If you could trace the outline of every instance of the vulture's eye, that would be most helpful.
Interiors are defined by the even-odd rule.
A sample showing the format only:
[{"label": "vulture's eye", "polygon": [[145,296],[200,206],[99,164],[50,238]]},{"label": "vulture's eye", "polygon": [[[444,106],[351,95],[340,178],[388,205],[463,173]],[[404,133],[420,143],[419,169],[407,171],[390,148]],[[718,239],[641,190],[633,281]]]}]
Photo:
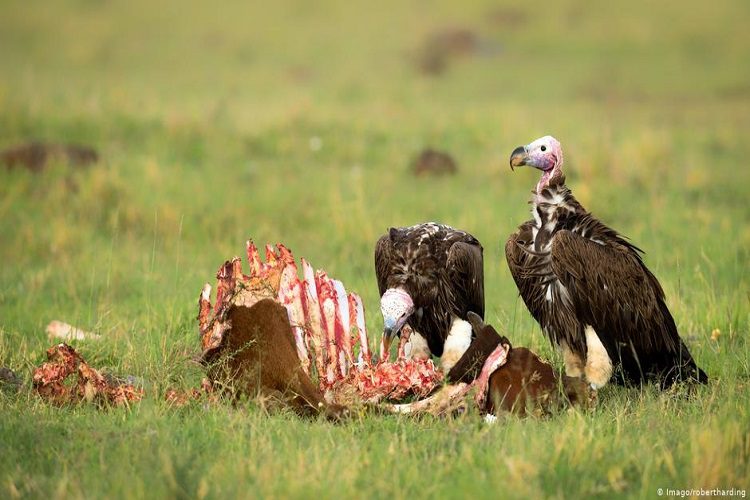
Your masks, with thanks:
[{"label": "vulture's eye", "polygon": [[546,146],[544,145],[541,146],[541,151],[544,152],[546,151]]}]

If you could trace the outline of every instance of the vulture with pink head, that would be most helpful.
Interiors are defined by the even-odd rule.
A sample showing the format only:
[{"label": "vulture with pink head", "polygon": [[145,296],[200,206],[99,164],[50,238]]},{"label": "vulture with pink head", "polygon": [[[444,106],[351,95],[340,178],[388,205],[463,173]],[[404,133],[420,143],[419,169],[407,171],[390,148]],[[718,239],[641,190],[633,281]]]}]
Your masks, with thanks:
[{"label": "vulture with pink head", "polygon": [[540,170],[542,175],[534,190],[531,202],[533,219],[524,223],[508,240],[505,247],[507,262],[524,302],[551,342],[562,351],[567,375],[584,378],[595,390],[613,378],[617,383],[628,384],[655,381],[665,388],[679,381],[707,382],[708,377],[698,366],[678,332],[675,322],[667,307],[662,287],[643,262],[641,250],[593,216],[579,203],[565,184],[562,149],[559,142],[551,136],[546,136],[513,150],[510,160],[511,167],[530,166]]},{"label": "vulture with pink head", "polygon": [[383,344],[386,351],[392,339],[408,324],[414,330],[410,337],[411,356],[429,358],[432,354],[441,358],[441,366],[447,373],[469,346],[472,336],[471,326],[466,320],[469,311],[484,317],[484,297],[483,249],[479,241],[469,233],[443,224],[429,222],[408,227],[392,228],[378,240],[375,250],[375,268],[384,322]]}]

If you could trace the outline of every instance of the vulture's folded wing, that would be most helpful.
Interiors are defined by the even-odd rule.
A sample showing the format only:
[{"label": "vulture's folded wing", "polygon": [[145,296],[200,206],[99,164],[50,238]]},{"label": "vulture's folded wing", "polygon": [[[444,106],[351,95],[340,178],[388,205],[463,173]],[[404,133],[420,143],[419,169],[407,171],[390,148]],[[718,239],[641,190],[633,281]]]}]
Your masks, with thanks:
[{"label": "vulture's folded wing", "polygon": [[552,288],[562,301],[567,295],[580,319],[594,328],[604,344],[616,349],[623,344],[632,344],[638,350],[649,352],[665,349],[672,352],[676,351],[680,343],[675,324],[664,303],[663,292],[656,279],[644,265],[634,247],[615,241],[595,241],[565,230],[555,233],[550,251],[551,270],[565,289]]},{"label": "vulture's folded wing", "polygon": [[465,319],[466,313],[471,311],[483,318],[485,309],[484,298],[483,253],[482,246],[478,243],[456,242],[450,248],[446,266],[450,270],[453,283],[453,289],[456,294],[455,300],[458,310],[462,311]]},{"label": "vulture's folded wing", "polygon": [[379,238],[376,244],[374,257],[375,259],[375,267],[377,283],[380,297],[384,294],[387,289],[387,280],[391,267],[391,257],[393,250],[392,242],[388,233]]}]

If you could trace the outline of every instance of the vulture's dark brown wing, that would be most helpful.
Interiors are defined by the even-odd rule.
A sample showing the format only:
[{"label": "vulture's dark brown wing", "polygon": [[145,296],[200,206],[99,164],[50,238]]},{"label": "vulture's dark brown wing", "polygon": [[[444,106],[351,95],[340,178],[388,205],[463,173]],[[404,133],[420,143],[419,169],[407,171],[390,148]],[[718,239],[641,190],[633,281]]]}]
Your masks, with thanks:
[{"label": "vulture's dark brown wing", "polygon": [[550,259],[553,272],[566,288],[577,314],[582,322],[593,327],[613,360],[619,361],[626,378],[632,381],[657,378],[667,385],[675,380],[691,379],[705,382],[708,378],[697,366],[685,344],[679,336],[675,323],[665,303],[662,289],[655,277],[645,266],[634,247],[620,239],[602,244],[564,230],[556,233],[552,243]]},{"label": "vulture's dark brown wing", "polygon": [[387,289],[387,280],[390,272],[393,247],[389,233],[379,238],[376,244],[375,251],[375,267],[377,283],[378,285],[379,295],[382,296]]},{"label": "vulture's dark brown wing", "polygon": [[590,324],[602,335],[613,335],[617,341],[631,340],[648,350],[665,348],[673,352],[678,346],[677,331],[665,322],[660,305],[664,300],[663,291],[655,278],[645,267],[637,253],[629,248],[615,243],[601,244],[566,230],[556,232],[553,239],[550,259],[553,272],[565,287],[578,314],[584,322]]},{"label": "vulture's dark brown wing", "polygon": [[446,266],[450,273],[455,295],[454,299],[457,307],[464,319],[469,311],[476,313],[483,318],[485,306],[484,299],[483,252],[482,246],[475,239],[474,242],[468,242],[460,241],[453,244],[449,249]]}]

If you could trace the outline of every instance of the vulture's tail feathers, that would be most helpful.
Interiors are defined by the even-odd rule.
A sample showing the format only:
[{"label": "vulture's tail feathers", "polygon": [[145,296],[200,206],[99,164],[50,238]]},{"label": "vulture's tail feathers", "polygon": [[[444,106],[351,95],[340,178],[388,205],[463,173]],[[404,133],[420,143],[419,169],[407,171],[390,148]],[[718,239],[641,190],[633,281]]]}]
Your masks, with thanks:
[{"label": "vulture's tail feathers", "polygon": [[699,383],[704,384],[708,382],[708,377],[704,371],[698,366],[685,344],[680,340],[679,351],[665,359],[659,374],[659,377],[662,388],[667,388],[677,383]]},{"label": "vulture's tail feathers", "polygon": [[677,366],[676,381],[696,382],[704,384],[708,382],[708,377],[706,374],[696,363],[684,342],[681,339],[680,344],[680,352],[677,361]]}]

